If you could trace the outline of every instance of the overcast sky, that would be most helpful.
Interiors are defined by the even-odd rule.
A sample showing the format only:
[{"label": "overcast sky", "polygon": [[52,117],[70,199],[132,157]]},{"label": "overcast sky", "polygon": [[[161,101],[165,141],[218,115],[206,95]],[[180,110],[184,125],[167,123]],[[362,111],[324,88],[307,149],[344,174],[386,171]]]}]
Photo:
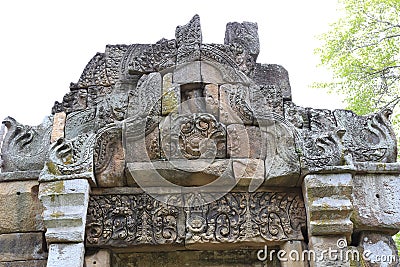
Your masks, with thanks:
[{"label": "overcast sky", "polygon": [[69,82],[77,82],[88,61],[98,52],[104,52],[106,44],[154,43],[163,37],[173,39],[176,26],[186,24],[195,13],[200,15],[204,43],[223,43],[226,23],[233,21],[249,21],[258,23],[261,51],[257,61],[261,63],[271,63],[280,64],[288,70],[292,89],[293,101],[298,105],[332,109],[345,107],[336,95],[328,95],[322,90],[308,88],[311,83],[326,78],[328,72],[316,68],[319,59],[312,52],[319,44],[314,36],[327,30],[328,26],[336,17],[336,0],[309,0],[219,1],[215,0],[189,1],[124,1],[120,0],[106,1],[71,0],[66,1],[22,0],[24,1],[0,1],[0,17],[1,33],[0,50],[2,54],[0,62],[1,87],[0,96],[0,119],[11,116],[21,123],[35,125],[40,123],[46,115],[50,114],[54,101],[61,101],[64,94],[69,92]]}]

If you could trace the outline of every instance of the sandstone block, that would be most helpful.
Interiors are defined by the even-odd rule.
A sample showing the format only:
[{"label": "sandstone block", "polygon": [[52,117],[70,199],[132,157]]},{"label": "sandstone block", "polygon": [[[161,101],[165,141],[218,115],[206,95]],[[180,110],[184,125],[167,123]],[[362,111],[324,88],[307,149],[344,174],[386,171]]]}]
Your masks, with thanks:
[{"label": "sandstone block", "polygon": [[39,201],[38,196],[39,185],[37,181],[19,181],[15,182],[6,182],[0,183],[0,233],[40,231],[44,229],[43,220],[41,215],[42,211],[42,207]]},{"label": "sandstone block", "polygon": [[214,186],[224,186],[227,184],[232,184],[235,182],[233,174],[232,165],[229,160],[214,160],[210,159],[200,160],[187,160],[175,159],[177,160],[163,161],[127,163],[128,170],[133,180],[129,179],[127,184],[133,184],[137,183],[142,187],[157,187],[164,188],[180,186],[197,186],[209,184],[215,181]]},{"label": "sandstone block", "polygon": [[206,109],[207,113],[209,113],[213,115],[218,121],[219,113],[218,109],[219,105],[219,86],[216,84],[206,84],[204,88],[204,94]]},{"label": "sandstone block", "polygon": [[49,255],[48,260],[47,267],[58,267],[62,266],[75,267],[82,267],[84,263],[84,253],[85,249],[83,243],[78,243],[74,244],[51,244],[49,247]]},{"label": "sandstone block", "polygon": [[[294,241],[289,241],[282,243],[284,244],[280,246],[280,249],[286,252],[285,257],[284,255],[284,260],[281,261],[281,266],[284,267],[308,267],[308,261],[306,258],[302,258],[304,248],[306,247],[305,243],[303,241],[293,240]],[[300,256],[296,258],[298,254]],[[294,253],[296,252],[299,254]]]},{"label": "sandstone block", "polygon": [[55,114],[54,113],[53,122],[53,123],[51,135],[51,143],[52,143],[58,139],[64,137],[64,130],[66,118],[66,113],[64,112],[60,112]]},{"label": "sandstone block", "polygon": [[260,85],[264,85],[272,87],[275,87],[279,95],[283,96],[283,99],[290,100],[292,99],[291,92],[291,88],[288,73],[286,69],[279,65],[273,64],[261,64],[257,63],[255,68],[255,72],[253,80]]},{"label": "sandstone block", "polygon": [[46,267],[47,263],[47,260],[30,260],[28,261],[18,261],[4,262],[0,262],[0,267],[28,267],[26,266],[33,267]]},{"label": "sandstone block", "polygon": [[88,267],[111,267],[111,255],[110,251],[106,250],[100,250],[98,251],[92,255],[89,255],[85,256],[85,266]]},{"label": "sandstone block", "polygon": [[356,174],[353,179],[354,187],[353,197],[354,211],[352,216],[352,220],[356,229],[359,230],[378,230],[392,235],[396,233],[400,227],[400,180],[398,175],[384,174]]},{"label": "sandstone block", "polygon": [[246,126],[242,124],[232,124],[227,126],[227,153],[228,157],[233,158],[248,158],[265,159],[266,155],[266,141],[265,136],[258,127],[254,126]]},{"label": "sandstone block", "polygon": [[202,82],[201,74],[200,69],[200,61],[193,61],[195,62],[191,62],[178,65],[176,67],[173,74],[173,83],[181,84],[194,83],[198,83]]},{"label": "sandstone block", "polygon": [[86,179],[77,179],[73,180],[69,180],[43,183],[40,184],[39,193],[39,198],[43,205],[44,209],[43,215],[44,223],[47,229],[46,234],[46,239],[48,243],[65,242],[83,242],[84,238],[85,228],[90,186]]},{"label": "sandstone block", "polygon": [[362,232],[360,236],[360,247],[362,248],[364,256],[365,256],[364,260],[365,266],[370,267],[381,267],[379,266],[392,267],[399,266],[399,257],[395,243],[390,235],[383,234],[379,233],[367,232]]},{"label": "sandstone block", "polygon": [[180,90],[180,88],[178,84],[174,84],[172,81],[173,75],[172,73],[168,73],[163,76],[162,101],[162,114],[163,116],[167,115],[172,112],[177,111],[181,101]]},{"label": "sandstone block", "polygon": [[310,236],[339,235],[346,236],[347,240],[350,241],[350,236],[353,230],[353,225],[350,218],[353,208],[351,201],[352,199],[352,192],[353,186],[352,181],[352,177],[350,173],[343,173],[341,174],[318,174],[308,175],[304,178],[303,187],[303,193],[307,209],[308,231]]},{"label": "sandstone block", "polygon": [[125,156],[126,162],[148,161],[160,158],[159,135],[159,131],[158,127],[154,127],[154,129],[146,134],[146,123],[149,123],[144,119],[138,119],[137,121],[127,122],[124,132],[124,140]]},{"label": "sandstone block", "polygon": [[233,170],[234,176],[237,182],[237,185],[241,186],[248,187],[250,192],[254,191],[264,182],[265,172],[264,161],[260,159],[234,159],[232,163],[233,165]]},{"label": "sandstone block", "polygon": [[[346,267],[350,267],[350,261],[347,257],[342,257],[339,255],[347,255],[347,244],[345,236],[312,236],[309,241],[309,251],[312,251],[312,257],[310,261],[310,266],[313,267],[339,266]],[[335,253],[327,253],[330,251],[335,251]]]},{"label": "sandstone block", "polygon": [[43,233],[41,232],[36,232],[34,233],[24,233],[2,234],[0,236],[0,261],[16,261],[39,260],[46,259],[47,256]]},{"label": "sandstone block", "polygon": [[231,124],[242,124],[251,125],[253,122],[253,113],[251,109],[249,97],[248,92],[248,87],[241,85],[222,84],[219,91],[220,95],[219,117],[220,121],[226,125]]},{"label": "sandstone block", "polygon": [[[238,70],[226,65],[218,63],[205,60],[201,60],[201,74],[202,82],[205,83],[219,84],[219,85],[228,83],[237,84],[235,83],[249,84],[250,80],[245,74]],[[212,48],[212,45],[202,46],[203,50]]]}]

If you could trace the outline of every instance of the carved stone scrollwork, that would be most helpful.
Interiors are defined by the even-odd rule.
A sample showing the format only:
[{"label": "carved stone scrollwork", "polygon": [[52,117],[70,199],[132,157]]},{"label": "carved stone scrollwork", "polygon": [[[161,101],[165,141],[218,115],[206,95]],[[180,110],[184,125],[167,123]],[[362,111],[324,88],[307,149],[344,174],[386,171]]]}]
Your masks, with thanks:
[{"label": "carved stone scrollwork", "polygon": [[7,117],[3,122],[7,129],[7,132],[4,138],[1,150],[2,163],[1,168],[2,172],[39,170],[43,168],[43,165],[47,156],[48,150],[50,143],[50,138],[52,126],[52,117],[46,117],[42,124],[38,126],[29,126],[21,124],[11,117]]},{"label": "carved stone scrollwork", "polygon": [[170,244],[182,244],[184,240],[186,244],[193,246],[210,243],[227,243],[256,242],[261,244],[270,241],[303,240],[301,228],[305,226],[306,221],[304,204],[300,194],[293,192],[289,193],[269,192],[246,193],[228,193],[223,197],[205,206],[203,195],[194,193],[187,196],[186,200],[189,207],[184,209],[174,206],[174,195],[168,196],[169,200],[164,203],[158,201],[143,193],[126,195],[96,195],[90,197],[86,231],[86,244],[91,247],[114,246],[124,246]]},{"label": "carved stone scrollwork", "polygon": [[171,125],[171,132],[170,136],[171,142],[171,158],[185,158],[189,159],[208,158],[224,158],[226,155],[226,130],[223,124],[219,123],[214,116],[207,114],[196,113],[189,115],[181,115],[172,120]]},{"label": "carved stone scrollwork", "polygon": [[87,88],[90,86],[110,86],[111,84],[107,74],[106,61],[106,57],[105,53],[97,53],[89,62],[86,66],[77,84],[71,84],[70,88]]},{"label": "carved stone scrollwork", "polygon": [[318,170],[323,168],[326,166],[338,166],[347,164],[349,161],[346,148],[343,144],[343,137],[347,129],[339,126],[338,126],[335,118],[331,111],[320,109],[313,109],[309,108],[305,109],[297,106],[290,102],[285,102],[285,118],[290,122],[298,129],[302,140],[302,144],[299,148],[301,151],[301,156],[307,169]]},{"label": "carved stone scrollwork", "polygon": [[184,236],[179,227],[182,223],[181,218],[182,211],[175,207],[159,202],[145,194],[138,194],[136,195],[117,195],[91,196],[89,204],[87,224],[86,230],[87,236],[86,242],[88,246],[117,246],[170,244],[179,244],[183,242]]},{"label": "carved stone scrollwork", "polygon": [[256,23],[248,22],[238,23],[236,22],[232,22],[227,24],[226,28],[224,44],[229,46],[234,55],[235,60],[240,70],[250,76],[253,74],[256,62],[260,49],[258,34],[258,28]]},{"label": "carved stone scrollwork", "polygon": [[387,162],[396,162],[397,153],[396,138],[390,123],[389,118],[392,112],[390,109],[386,108],[376,113],[364,116],[357,116],[354,112],[345,110],[336,110],[334,114],[339,124],[346,129],[346,133],[344,136],[344,144],[352,155],[354,160],[360,162],[372,161]]},{"label": "carved stone scrollwork", "polygon": [[50,146],[49,156],[40,175],[40,181],[52,180],[56,177],[67,176],[73,177],[77,175],[83,176],[87,176],[94,182],[93,173],[94,169],[93,162],[93,152],[95,141],[96,141],[95,134],[91,133],[87,133],[79,135],[71,140],[67,140],[63,138],[59,139]]},{"label": "carved stone scrollwork", "polygon": [[175,33],[177,45],[177,64],[199,60],[200,60],[200,46],[202,42],[202,35],[200,21],[200,17],[196,14],[187,25],[182,26],[178,26]]},{"label": "carved stone scrollwork", "polygon": [[93,152],[96,180],[98,186],[124,186],[124,181],[125,157],[122,144],[122,124],[118,123],[119,124],[112,124],[99,130],[96,136],[96,143]]},{"label": "carved stone scrollwork", "polygon": [[177,51],[176,42],[177,41],[173,40],[162,39],[155,44],[147,46],[143,50],[133,61],[129,62],[129,73],[133,74],[148,73],[160,71],[174,66],[176,62]]},{"label": "carved stone scrollwork", "polygon": [[220,199],[201,208],[198,206],[191,207],[186,211],[187,217],[187,228],[186,243],[190,244],[213,243],[227,243],[248,242],[283,241],[293,239],[302,239],[301,228],[305,226],[305,209],[303,201],[301,197],[298,193],[284,193],[259,192],[255,193],[229,193]]}]

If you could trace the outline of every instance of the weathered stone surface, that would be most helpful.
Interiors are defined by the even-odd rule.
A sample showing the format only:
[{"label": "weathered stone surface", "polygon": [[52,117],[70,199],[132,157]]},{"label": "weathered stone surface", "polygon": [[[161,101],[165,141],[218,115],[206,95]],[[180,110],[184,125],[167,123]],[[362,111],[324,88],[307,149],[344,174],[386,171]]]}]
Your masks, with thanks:
[{"label": "weathered stone surface", "polygon": [[46,259],[47,257],[46,249],[44,239],[43,232],[36,232],[34,233],[22,233],[4,234],[0,234],[0,261],[16,261],[39,260]]},{"label": "weathered stone surface", "polygon": [[63,101],[60,103],[56,100],[52,109],[52,114],[60,113],[61,112],[70,113],[75,111],[82,110],[86,109],[87,105],[88,92],[86,88],[82,89],[76,89],[68,93],[63,97]]},{"label": "weathered stone surface", "polygon": [[238,68],[245,73],[250,76],[253,74],[257,58],[260,51],[260,47],[258,35],[258,28],[257,23],[249,22],[237,23],[239,22],[231,22],[226,25],[224,44],[230,46],[231,50],[235,50],[235,60],[240,67]]},{"label": "weathered stone surface", "polygon": [[225,84],[220,86],[220,105],[219,107],[220,121],[226,125],[231,124],[242,124],[251,125],[253,122],[253,113],[249,104],[249,98],[248,87],[237,85]]},{"label": "weathered stone surface", "polygon": [[286,69],[279,65],[273,64],[263,64],[257,63],[255,66],[255,71],[253,79],[258,85],[263,86],[270,87],[274,87],[278,95],[282,95],[283,99],[287,100],[291,100],[292,96],[291,95],[291,88],[288,73]]},{"label": "weathered stone surface", "polygon": [[219,123],[212,115],[205,113],[195,113],[188,115],[178,115],[169,117],[160,124],[160,134],[163,153],[164,156],[169,159],[203,159],[226,158],[226,130],[223,124]]},{"label": "weathered stone surface", "polygon": [[[86,242],[87,246],[92,247],[101,246],[105,245],[115,247],[123,247],[136,245],[149,245],[182,246],[184,235],[184,215],[181,208],[175,206],[173,201],[174,195],[169,196],[171,205],[158,201],[146,194],[137,194],[133,195],[115,195],[91,196],[88,211]],[[110,222],[103,225],[102,221]]]},{"label": "weathered stone surface", "polygon": [[283,116],[283,99],[282,92],[274,85],[252,85],[249,90],[250,96],[250,105],[254,113],[255,117],[255,124],[258,124],[257,118],[262,118],[273,113]]},{"label": "weathered stone surface", "polygon": [[[267,242],[280,242],[288,240],[303,240],[300,228],[305,225],[305,211],[303,202],[299,193],[285,193],[257,192],[255,193],[229,193],[204,207],[191,205],[188,211],[186,209],[186,246],[190,248],[197,249],[204,247],[210,248],[212,244],[224,245],[226,247],[230,247],[241,244],[249,246],[255,245],[259,247]],[[196,203],[201,203],[201,200],[196,200]]]},{"label": "weathered stone surface", "polygon": [[111,267],[111,254],[109,250],[98,250],[100,251],[96,251],[94,254],[90,253],[90,255],[85,254],[85,266],[88,267]]},{"label": "weathered stone surface", "polygon": [[144,118],[147,116],[159,116],[161,113],[161,105],[162,79],[161,74],[157,72],[154,72],[147,75],[143,75],[138,82],[137,88],[129,93],[129,101],[127,113],[127,118],[132,117],[138,117]]},{"label": "weathered stone surface", "polygon": [[197,60],[200,60],[200,46],[202,42],[202,35],[200,21],[200,17],[196,14],[190,21],[190,22],[185,25],[181,26],[177,26],[175,33],[176,40],[177,44],[177,65],[185,62],[189,62]]},{"label": "weathered stone surface", "polygon": [[30,260],[28,261],[18,261],[4,262],[0,262],[0,267],[28,267],[26,266],[33,267],[46,267],[47,263],[47,260]]},{"label": "weathered stone surface", "polygon": [[43,182],[48,181],[53,181],[73,179],[77,178],[80,179],[88,179],[92,184],[96,184],[93,169],[94,171],[94,148],[96,140],[96,135],[92,133],[88,134],[81,134],[71,140],[59,139],[51,145],[47,162],[44,165],[44,167],[40,174],[39,181]]},{"label": "weathered stone surface", "polygon": [[146,120],[138,120],[132,121],[126,121],[123,133],[125,158],[126,162],[144,162],[152,160],[160,159],[160,135],[158,127],[155,128],[148,132],[146,130]]},{"label": "weathered stone surface", "polygon": [[303,191],[307,212],[307,223],[309,236],[315,236],[338,235],[345,236],[349,242],[350,240],[350,236],[353,230],[353,224],[350,219],[351,214],[353,210],[352,199],[353,186],[351,173],[343,173],[341,174],[322,174],[308,175],[304,178],[303,187]]},{"label": "weathered stone surface", "polygon": [[142,253],[123,253],[113,254],[113,262],[118,266],[131,267],[154,266],[172,267],[179,266],[188,266],[199,267],[208,266],[231,267],[233,266],[238,267],[258,267],[262,266],[269,267],[273,267],[280,266],[275,252],[273,255],[273,261],[259,261],[257,258],[258,249],[250,250],[252,249],[232,250],[224,250],[203,250],[199,251],[195,250],[191,251],[152,252]]},{"label": "weathered stone surface", "polygon": [[213,115],[218,121],[219,119],[219,110],[218,112],[219,106],[219,86],[216,84],[206,84],[204,88],[204,95],[206,108],[206,112]]},{"label": "weathered stone surface", "polygon": [[306,247],[306,244],[302,241],[293,240],[285,242],[280,247],[281,250],[285,251],[285,255],[281,258],[284,258],[279,262],[281,263],[281,267],[308,267],[308,261],[307,257],[304,257],[304,261],[302,255],[305,255],[304,251]]},{"label": "weathered stone surface", "polygon": [[250,192],[255,191],[264,181],[265,175],[265,171],[264,160],[251,158],[249,159],[234,159],[232,162],[233,166],[233,170],[234,176],[237,182],[237,185],[240,186],[248,187]]},{"label": "weathered stone surface", "polygon": [[146,45],[141,48],[138,52],[132,54],[128,52],[126,57],[130,59],[126,61],[129,62],[129,73],[134,74],[148,73],[152,72],[159,71],[169,68],[175,65],[177,53],[176,40],[168,40],[163,38],[156,43],[157,44]]},{"label": "weathered stone surface", "polygon": [[265,185],[272,186],[283,186],[294,187],[299,186],[300,170],[300,161],[297,149],[297,145],[295,138],[295,134],[292,129],[287,126],[286,123],[278,120],[265,119],[261,120],[259,118],[258,122],[263,136],[266,143],[265,171],[266,177]]},{"label": "weathered stone surface", "polygon": [[42,170],[47,155],[50,144],[50,139],[52,124],[52,117],[46,117],[40,125],[34,126],[23,125],[19,123],[14,119],[10,117],[6,117],[2,122],[7,128],[7,132],[4,138],[1,149],[1,157],[2,163],[1,168],[1,172],[23,171]]},{"label": "weathered stone surface", "polygon": [[228,157],[233,158],[244,158],[261,159],[265,159],[267,147],[266,148],[267,142],[265,133],[261,131],[259,127],[253,126],[246,126],[242,124],[232,124],[227,126],[227,153]]},{"label": "weathered stone surface", "polygon": [[[347,252],[347,244],[345,236],[314,236],[310,237],[309,244],[309,249],[315,253],[313,258],[310,262],[310,267],[320,267],[335,266],[350,267],[350,259],[346,258]],[[331,253],[328,252],[331,251]]]},{"label": "weathered stone surface", "polygon": [[181,100],[181,94],[179,85],[173,83],[172,80],[172,73],[167,73],[163,76],[162,99],[162,115],[164,116],[169,114],[170,113],[178,110]]},{"label": "weathered stone surface", "polygon": [[124,186],[125,184],[124,174],[125,166],[125,155],[122,143],[122,124],[111,124],[103,128],[97,133],[94,153],[95,175],[97,185],[101,187],[107,187]]},{"label": "weathered stone surface", "polygon": [[59,113],[55,113],[53,119],[53,123],[50,141],[51,143],[57,140],[57,139],[65,137],[64,136],[64,131],[66,120],[66,113],[64,112],[57,112]]},{"label": "weathered stone surface", "polygon": [[82,134],[91,133],[93,133],[95,129],[95,113],[96,113],[94,109],[87,109],[82,111],[78,111],[68,114],[66,118],[65,133],[65,138],[69,140],[73,139]]},{"label": "weathered stone surface", "polygon": [[131,177],[128,177],[128,184],[134,184],[138,183],[142,187],[159,187],[161,188],[176,187],[176,185],[187,186],[199,186],[208,184],[222,177],[224,177],[213,186],[224,186],[227,184],[235,183],[231,162],[227,159],[221,160],[206,159],[188,160],[175,159],[167,161],[139,162],[126,164]]},{"label": "weathered stone surface", "polygon": [[49,247],[49,255],[48,260],[47,267],[57,267],[61,266],[76,267],[82,267],[84,263],[84,253],[85,249],[83,243],[71,243],[67,244],[51,244]]},{"label": "weathered stone surface", "polygon": [[335,110],[334,115],[340,127],[346,129],[343,139],[343,143],[349,151],[355,161],[360,162],[372,161],[377,162],[396,162],[397,154],[397,148],[396,144],[397,140],[389,118],[393,111],[388,106],[376,113],[364,116],[357,116],[354,112],[346,110]]},{"label": "weathered stone surface", "polygon": [[394,234],[400,229],[400,197],[400,182],[399,175],[381,174],[374,173],[376,174],[356,174],[353,179],[354,188],[353,193],[353,200],[354,210],[352,216],[352,220],[354,224],[355,230],[372,230]]},{"label": "weathered stone surface", "polygon": [[43,214],[43,218],[46,229],[46,239],[48,243],[77,242],[83,242],[84,240],[86,218],[90,189],[88,181],[85,179],[73,179],[75,180],[70,180],[41,183],[39,189],[39,198],[43,205],[44,209]]},{"label": "weathered stone surface", "polygon": [[365,257],[363,266],[370,267],[381,267],[379,266],[392,267],[399,266],[399,257],[397,249],[395,243],[390,235],[381,234],[381,233],[366,232],[362,232],[360,236],[360,243],[361,251]]},{"label": "weathered stone surface", "polygon": [[222,84],[229,84],[227,83],[235,84],[240,83],[244,85],[249,85],[251,82],[250,78],[245,75],[244,73],[239,70],[237,64],[231,62],[232,60],[226,54],[224,57],[220,58],[221,51],[214,46],[208,45],[202,45],[202,53],[206,52],[211,54],[210,57],[212,58],[206,57],[209,55],[202,55],[203,60],[201,62],[201,77],[203,83]]},{"label": "weathered stone surface", "polygon": [[173,83],[182,84],[194,83],[198,83],[202,82],[202,80],[200,68],[200,61],[193,61],[195,62],[191,62],[182,64],[176,66],[173,75]]},{"label": "weathered stone surface", "polygon": [[[301,228],[305,223],[305,213],[304,204],[299,193],[288,193],[259,192],[255,193],[230,193],[208,204],[206,193],[199,193],[186,194],[184,199],[186,207],[182,208],[177,206],[179,200],[178,195],[171,195],[162,201],[156,200],[146,194],[122,195],[102,195],[91,197],[88,214],[87,241],[87,246],[93,247],[104,246],[129,246],[134,249],[140,249],[140,245],[162,245],[166,247],[170,245],[181,246],[184,238],[186,246],[191,249],[218,247],[222,244],[229,247],[254,246],[258,247],[266,242],[277,243],[287,240],[302,240]],[[100,223],[104,221],[110,222],[105,224]],[[162,235],[168,231],[168,235]]]},{"label": "weathered stone surface", "polygon": [[35,171],[22,171],[4,172],[0,172],[0,180],[1,182],[14,181],[35,180],[37,180],[39,176],[41,171],[37,170],[33,170]]},{"label": "weathered stone surface", "polygon": [[0,184],[0,234],[7,233],[20,232],[41,231],[44,229],[42,215],[41,217],[42,207],[38,198],[38,193],[39,185],[37,181],[28,181],[22,182],[4,182]]}]

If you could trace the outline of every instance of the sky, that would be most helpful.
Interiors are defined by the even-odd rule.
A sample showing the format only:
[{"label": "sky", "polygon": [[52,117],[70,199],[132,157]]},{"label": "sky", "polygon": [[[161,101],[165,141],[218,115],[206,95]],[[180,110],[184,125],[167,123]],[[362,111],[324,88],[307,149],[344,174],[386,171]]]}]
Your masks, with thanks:
[{"label": "sky", "polygon": [[316,0],[212,1],[207,0],[197,1],[138,1],[116,0],[111,1],[73,0],[66,1],[30,0],[0,1],[0,25],[1,29],[0,50],[2,54],[0,62],[0,120],[10,115],[22,124],[39,125],[45,116],[50,115],[52,106],[56,100],[60,102],[69,89],[70,82],[77,82],[85,66],[97,52],[104,52],[106,44],[156,43],[161,38],[173,39],[176,26],[185,24],[196,14],[200,15],[203,39],[203,43],[223,43],[226,24],[233,21],[241,22],[246,21],[257,22],[261,51],[256,62],[279,64],[288,70],[292,91],[292,99],[296,104],[307,107],[335,109],[345,107],[340,98],[321,89],[314,89],[309,87],[312,82],[328,79],[330,74],[326,69],[316,67],[319,58],[312,51],[321,44],[315,36],[328,30],[328,24],[337,19],[336,0]]}]

